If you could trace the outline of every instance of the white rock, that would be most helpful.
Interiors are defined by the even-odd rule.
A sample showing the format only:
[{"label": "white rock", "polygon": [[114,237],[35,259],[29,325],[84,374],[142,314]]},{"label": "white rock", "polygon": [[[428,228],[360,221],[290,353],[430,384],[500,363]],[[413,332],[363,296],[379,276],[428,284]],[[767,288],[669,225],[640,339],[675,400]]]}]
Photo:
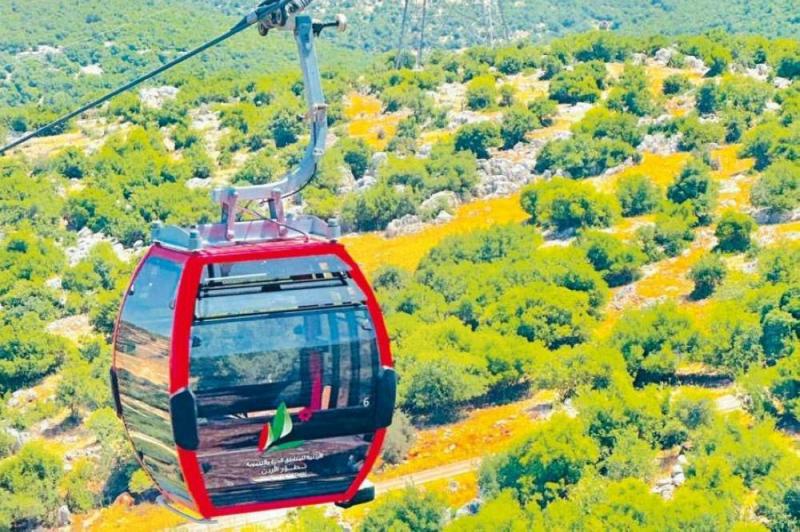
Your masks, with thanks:
[{"label": "white rock", "polygon": [[701,59],[690,55],[686,55],[684,59],[685,59],[685,66],[689,69],[701,74],[705,74],[709,69]]},{"label": "white rock", "polygon": [[441,191],[434,194],[420,204],[420,210],[425,211],[435,208],[444,209],[453,209],[457,207],[459,203],[458,195],[451,191]]},{"label": "white rock", "polygon": [[779,89],[783,89],[787,88],[792,85],[792,80],[786,78],[780,77],[775,77],[773,81],[774,86]]},{"label": "white rock", "polygon": [[679,486],[685,483],[686,479],[684,473],[680,473],[672,476],[672,481],[675,486]]},{"label": "white rock", "polygon": [[375,152],[372,157],[370,164],[370,168],[374,171],[376,170],[388,160],[388,154],[385,152]]},{"label": "white rock", "polygon": [[447,223],[453,220],[454,216],[443,209],[437,216],[435,219],[435,223],[440,224]]},{"label": "white rock", "polygon": [[175,99],[179,91],[178,87],[168,86],[162,86],[160,87],[144,88],[139,91],[140,97],[144,106],[155,109],[158,109],[162,107],[166,101]]},{"label": "white rock", "polygon": [[655,52],[654,57],[655,62],[664,66],[668,65],[673,56],[679,52],[673,48],[661,48]]},{"label": "white rock", "polygon": [[421,219],[418,216],[409,214],[404,216],[389,223],[385,231],[385,236],[391,238],[405,234],[409,234],[419,231],[423,226]]}]

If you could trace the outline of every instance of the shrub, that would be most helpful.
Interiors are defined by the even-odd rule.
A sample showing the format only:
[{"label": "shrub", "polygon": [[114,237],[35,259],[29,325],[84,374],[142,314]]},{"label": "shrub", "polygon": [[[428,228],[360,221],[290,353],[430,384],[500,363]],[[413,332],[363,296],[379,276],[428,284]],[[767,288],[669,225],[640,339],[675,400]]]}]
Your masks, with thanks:
[{"label": "shrub", "polygon": [[500,135],[503,141],[503,149],[510,149],[520,142],[524,140],[527,133],[533,130],[541,125],[533,114],[527,109],[523,107],[513,107],[504,114],[500,129]]},{"label": "shrub", "polygon": [[490,75],[485,75],[474,78],[467,86],[466,99],[468,108],[472,110],[483,110],[494,106],[497,99],[497,91],[495,79]]},{"label": "shrub", "polygon": [[704,299],[711,295],[721,283],[725,277],[726,273],[726,269],[724,264],[719,256],[713,253],[704,255],[692,268],[689,275],[694,284],[694,289],[691,295],[693,299]]},{"label": "shrub", "polygon": [[455,149],[458,151],[470,151],[477,157],[481,159],[486,159],[490,157],[489,148],[500,146],[500,131],[497,126],[491,122],[485,121],[472,124],[468,124],[461,127],[455,134]]},{"label": "shrub", "polygon": [[723,213],[715,231],[715,235],[719,241],[718,247],[721,251],[728,252],[740,252],[747,251],[751,246],[751,233],[755,229],[756,225],[755,221],[747,214],[729,210]]},{"label": "shrub", "polygon": [[685,74],[672,74],[664,79],[662,89],[663,94],[667,96],[678,95],[682,94],[691,89],[692,85],[690,79]]},{"label": "shrub", "polygon": [[416,439],[416,431],[406,414],[399,410],[394,413],[392,424],[388,430],[382,453],[382,457],[385,462],[389,464],[399,464],[405,460]]},{"label": "shrub", "polygon": [[653,183],[649,177],[641,174],[627,174],[620,178],[617,184],[616,195],[621,207],[623,216],[629,217],[647,214],[654,211],[660,202],[661,190]]},{"label": "shrub", "polygon": [[560,103],[567,103],[572,104],[580,102],[588,102],[592,103],[598,100],[605,85],[606,70],[604,64],[599,62],[579,63],[572,70],[563,70],[554,75],[550,83],[549,93],[550,98]]},{"label": "shrub", "polygon": [[586,254],[588,260],[592,265],[603,277],[610,287],[615,287],[631,283],[640,277],[640,268],[645,261],[645,256],[638,248],[625,244],[615,236],[597,231],[590,231],[581,235],[578,240],[578,245]]},{"label": "shrub", "polygon": [[588,227],[609,227],[619,215],[619,207],[615,199],[611,196],[596,192],[593,186],[562,178],[555,178],[549,181],[539,182],[524,189],[521,196],[522,207],[531,217],[534,222],[544,227],[560,231]]},{"label": "shrub", "polygon": [[688,162],[683,168],[672,184],[668,187],[667,194],[668,199],[678,204],[688,204],[699,225],[708,225],[711,221],[714,207],[716,203],[717,187],[710,174],[710,168],[702,161],[695,159]]},{"label": "shrub", "polygon": [[777,161],[769,166],[758,179],[751,192],[751,201],[753,205],[768,209],[773,212],[780,213],[792,210],[800,206],[800,164],[788,161]]},{"label": "shrub", "polygon": [[584,134],[580,134],[567,139],[559,139],[548,142],[541,151],[536,162],[535,170],[540,173],[549,170],[554,172],[559,170],[574,178],[582,178],[599,175],[609,168],[620,164],[629,158],[636,160],[641,156],[629,143],[618,140],[607,138],[596,139]]}]

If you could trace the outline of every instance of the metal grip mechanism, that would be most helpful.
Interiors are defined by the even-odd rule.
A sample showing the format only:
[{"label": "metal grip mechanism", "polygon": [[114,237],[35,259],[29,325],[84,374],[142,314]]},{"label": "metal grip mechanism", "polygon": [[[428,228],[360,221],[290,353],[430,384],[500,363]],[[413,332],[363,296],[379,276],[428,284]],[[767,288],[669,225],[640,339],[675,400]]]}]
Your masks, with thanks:
[{"label": "metal grip mechanism", "polygon": [[[246,187],[229,187],[214,190],[212,194],[213,200],[222,206],[222,223],[226,225],[230,240],[234,236],[233,226],[236,222],[237,206],[238,201],[265,200],[274,201],[276,197],[285,198],[293,195],[306,186],[316,173],[318,164],[325,151],[325,145],[327,133],[327,105],[323,94],[321,77],[314,44],[315,35],[321,31],[309,16],[295,16],[293,25],[303,77],[308,110],[307,118],[310,123],[310,141],[302,160],[297,168],[276,182],[265,185]],[[292,26],[287,20],[281,27]],[[283,219],[277,222],[284,223]]]}]

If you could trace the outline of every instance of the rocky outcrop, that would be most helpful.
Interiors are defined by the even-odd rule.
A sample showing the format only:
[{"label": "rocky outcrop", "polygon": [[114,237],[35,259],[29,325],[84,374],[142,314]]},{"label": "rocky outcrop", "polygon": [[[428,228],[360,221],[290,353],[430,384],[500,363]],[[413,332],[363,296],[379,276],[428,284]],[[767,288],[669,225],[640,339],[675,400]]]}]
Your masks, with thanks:
[{"label": "rocky outcrop", "polygon": [[662,155],[676,154],[679,150],[679,145],[680,137],[677,135],[668,136],[661,132],[645,135],[637,148],[638,152],[647,152]]},{"label": "rocky outcrop", "polygon": [[[77,243],[73,246],[65,249],[65,252],[69,266],[74,266],[87,257],[94,246],[102,242],[109,242],[117,256],[122,260],[127,262],[130,258],[130,253],[119,242],[100,233],[96,233],[87,227],[83,227],[77,234]],[[140,242],[138,247],[143,246]],[[138,248],[135,243],[134,248]]]},{"label": "rocky outcrop", "polygon": [[167,86],[145,88],[140,90],[140,97],[144,106],[155,109],[161,108],[167,101],[175,99],[179,90],[177,87]]}]

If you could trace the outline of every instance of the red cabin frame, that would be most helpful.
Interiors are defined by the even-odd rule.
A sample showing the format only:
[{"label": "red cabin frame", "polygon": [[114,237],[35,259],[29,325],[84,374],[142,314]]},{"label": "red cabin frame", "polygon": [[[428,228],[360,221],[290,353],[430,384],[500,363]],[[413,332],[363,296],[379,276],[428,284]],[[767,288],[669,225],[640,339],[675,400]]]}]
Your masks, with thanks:
[{"label": "red cabin frame", "polygon": [[[210,264],[333,255],[339,258],[351,268],[350,276],[366,297],[366,305],[374,325],[381,367],[393,368],[390,342],[379,304],[371,287],[358,266],[342,245],[332,241],[302,240],[288,240],[256,244],[245,244],[223,247],[211,247],[194,251],[171,249],[155,243],[141,260],[132,277],[131,286],[135,281],[143,264],[151,257],[163,258],[181,266],[182,270],[177,293],[170,349],[169,392],[171,396],[189,386],[190,368],[190,333],[194,312],[194,308],[203,268]],[[380,428],[375,430],[362,467],[354,481],[345,492],[267,502],[220,507],[214,505],[207,491],[196,451],[185,450],[176,444],[180,468],[192,500],[185,500],[158,487],[165,498],[191,508],[206,518],[318,504],[347,502],[354,498],[379,456],[387,428]],[[118,315],[112,346],[116,345],[120,319]],[[116,369],[116,348],[111,366]],[[130,286],[120,307],[125,305]],[[150,471],[142,464],[144,471]]]}]

